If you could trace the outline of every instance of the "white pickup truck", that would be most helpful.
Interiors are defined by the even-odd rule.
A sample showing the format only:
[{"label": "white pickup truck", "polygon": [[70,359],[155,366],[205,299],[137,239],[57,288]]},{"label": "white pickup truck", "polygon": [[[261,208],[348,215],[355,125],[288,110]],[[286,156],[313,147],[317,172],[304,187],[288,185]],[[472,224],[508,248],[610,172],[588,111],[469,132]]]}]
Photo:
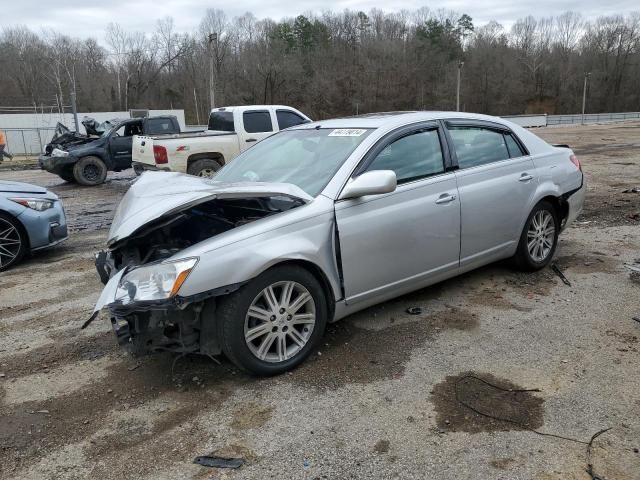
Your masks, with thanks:
[{"label": "white pickup truck", "polygon": [[207,130],[203,131],[167,135],[149,136],[138,135],[133,137],[132,160],[133,168],[138,174],[145,170],[156,170],[175,171],[199,176],[210,177],[220,168],[255,143],[285,128],[311,121],[307,116],[292,107],[277,105],[253,105],[247,106],[224,107],[213,109],[210,114]]}]

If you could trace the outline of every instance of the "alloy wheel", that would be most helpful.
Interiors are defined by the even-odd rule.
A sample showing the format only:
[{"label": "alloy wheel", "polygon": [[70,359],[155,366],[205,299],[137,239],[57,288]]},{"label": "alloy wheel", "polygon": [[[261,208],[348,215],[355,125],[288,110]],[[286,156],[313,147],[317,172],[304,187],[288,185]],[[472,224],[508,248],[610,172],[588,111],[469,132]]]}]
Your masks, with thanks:
[{"label": "alloy wheel", "polygon": [[294,357],[306,346],[313,332],[316,322],[316,310],[315,303],[311,294],[303,285],[292,281],[281,281],[268,286],[259,293],[252,302],[245,317],[244,334],[246,344],[253,355],[260,360],[271,363],[283,362]]},{"label": "alloy wheel", "polygon": [[0,218],[0,267],[10,265],[16,258],[20,251],[22,241],[19,233],[15,226],[2,218]]},{"label": "alloy wheel", "polygon": [[84,167],[83,173],[86,179],[90,181],[96,181],[99,177],[99,170],[97,166],[89,164]]},{"label": "alloy wheel", "polygon": [[552,214],[546,210],[538,210],[532,218],[527,231],[527,247],[529,254],[534,261],[539,263],[546,260],[553,248],[556,232],[555,222]]}]

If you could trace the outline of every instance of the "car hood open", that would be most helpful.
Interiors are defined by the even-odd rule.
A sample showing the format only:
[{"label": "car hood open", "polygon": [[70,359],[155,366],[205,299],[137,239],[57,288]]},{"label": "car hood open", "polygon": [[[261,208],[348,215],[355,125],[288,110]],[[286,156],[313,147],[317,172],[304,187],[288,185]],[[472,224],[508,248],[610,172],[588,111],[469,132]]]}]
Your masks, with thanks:
[{"label": "car hood open", "polygon": [[284,183],[269,183],[251,182],[229,183],[173,172],[145,172],[131,187],[123,198],[116,211],[109,234],[107,244],[110,248],[117,243],[134,234],[148,223],[216,198],[250,198],[274,196],[284,196],[300,200],[306,204],[314,199],[296,185]]},{"label": "car hood open", "polygon": [[15,193],[38,194],[46,194],[47,190],[42,187],[30,184],[20,182],[8,181],[0,180],[0,193]]}]

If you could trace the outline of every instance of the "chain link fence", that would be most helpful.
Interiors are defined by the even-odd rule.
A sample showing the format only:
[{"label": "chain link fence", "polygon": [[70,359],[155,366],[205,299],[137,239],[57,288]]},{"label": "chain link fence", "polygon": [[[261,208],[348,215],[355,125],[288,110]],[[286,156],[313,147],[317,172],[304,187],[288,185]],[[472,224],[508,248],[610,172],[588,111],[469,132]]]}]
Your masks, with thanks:
[{"label": "chain link fence", "polygon": [[640,119],[640,112],[625,112],[621,113],[610,113],[588,114],[584,114],[584,120],[582,114],[558,115],[547,115],[547,125],[562,125],[579,124],[583,123],[588,124],[599,123],[616,122],[634,119]]},{"label": "chain link fence", "polygon": [[49,143],[55,132],[55,127],[45,127],[41,128],[2,128],[5,133],[7,141],[7,150],[14,155],[37,156],[43,151],[47,143]]},{"label": "chain link fence", "polygon": [[[624,112],[622,113],[612,113],[584,114],[584,120],[582,114],[556,115],[517,115],[504,117],[524,127],[532,127],[579,124],[583,123],[588,124],[614,122],[636,119],[640,119],[640,112]],[[7,149],[11,154],[37,157],[54,135],[55,127],[42,127],[38,128],[3,128],[7,138]],[[186,130],[206,130],[206,125],[186,126]]]}]

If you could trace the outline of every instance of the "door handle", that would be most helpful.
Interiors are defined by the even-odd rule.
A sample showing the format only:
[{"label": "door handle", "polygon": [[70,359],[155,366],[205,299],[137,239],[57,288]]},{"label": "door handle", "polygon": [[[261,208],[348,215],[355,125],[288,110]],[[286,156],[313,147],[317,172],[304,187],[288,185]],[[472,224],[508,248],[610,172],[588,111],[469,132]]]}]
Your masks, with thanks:
[{"label": "door handle", "polygon": [[438,204],[446,204],[451,202],[455,200],[457,196],[450,194],[446,193],[441,195],[435,203]]},{"label": "door handle", "polygon": [[525,182],[529,181],[533,179],[533,176],[527,173],[522,173],[518,181]]},{"label": "door handle", "polygon": [[249,139],[244,140],[247,142],[256,142],[257,140],[258,139],[251,138]]}]

